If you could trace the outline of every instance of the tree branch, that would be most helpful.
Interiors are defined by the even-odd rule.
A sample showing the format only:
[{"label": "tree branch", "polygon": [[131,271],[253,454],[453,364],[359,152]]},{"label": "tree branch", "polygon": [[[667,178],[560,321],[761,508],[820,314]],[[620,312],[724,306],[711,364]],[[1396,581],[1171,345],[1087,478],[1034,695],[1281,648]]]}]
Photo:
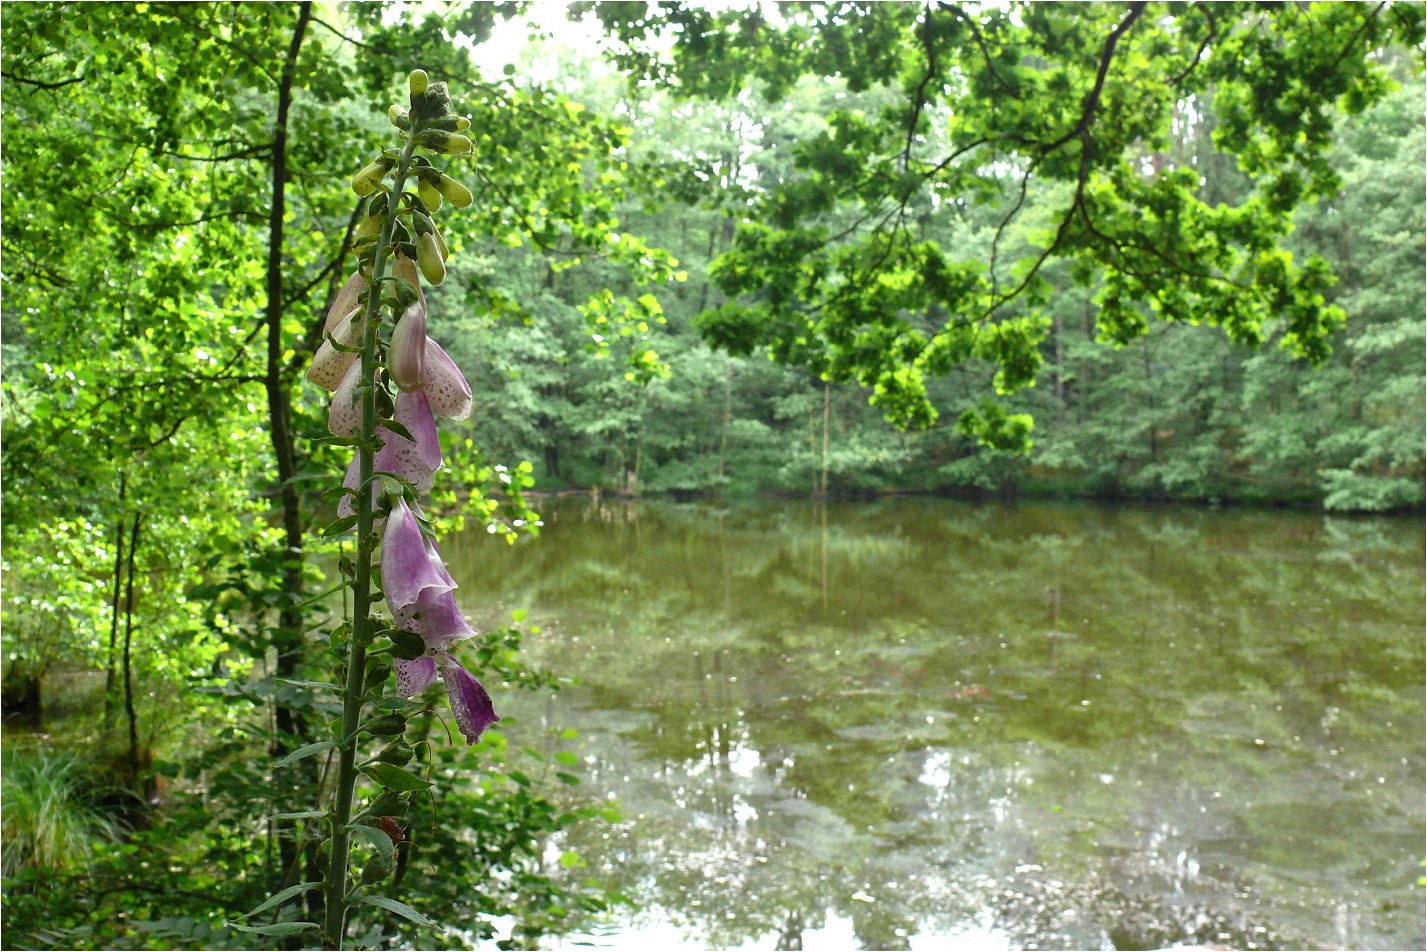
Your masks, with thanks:
[{"label": "tree branch", "polygon": [[1144,0],[1139,0],[1131,5],[1126,15],[1107,38],[1102,49],[1094,84],[1084,100],[1081,117],[1074,128],[1059,139],[1041,148],[1042,158],[1074,138],[1081,138],[1082,146],[1075,192],[1052,241],[1041,253],[1018,285],[1004,295],[999,295],[983,313],[981,319],[988,320],[996,311],[1022,293],[1029,285],[1050,255],[1059,249],[1070,229],[1071,224],[1084,202],[1084,191],[1088,181],[1092,150],[1088,132],[1118,41],[1135,21],[1141,16],[1147,4]]},{"label": "tree branch", "polygon": [[1104,85],[1117,43],[1127,30],[1142,14],[1147,4],[1144,0],[1137,0],[1129,6],[1127,14],[1106,39],[1099,61],[1095,81],[1083,104],[1080,119],[1074,128],[1058,139],[1042,147],[1042,155],[1049,154],[1076,137],[1084,136],[1088,129]]},{"label": "tree branch", "polygon": [[993,293],[999,284],[997,276],[997,265],[999,245],[1005,230],[1020,211],[1023,206],[1027,196],[1029,180],[1034,173],[1037,163],[1031,162],[1021,180],[1018,197],[1015,204],[998,225],[993,237],[991,248],[988,271],[991,279],[991,285]]},{"label": "tree branch", "polygon": [[1198,2],[1194,5],[1204,16],[1208,24],[1208,31],[1195,54],[1192,61],[1170,82],[1171,87],[1177,88],[1198,66],[1204,54],[1210,45],[1217,37],[1217,24],[1209,5],[1203,2]]},{"label": "tree branch", "polygon": [[156,149],[152,150],[153,154],[176,158],[188,161],[203,162],[218,162],[264,158],[272,149],[272,143],[260,143],[238,151],[221,155],[201,156]]},{"label": "tree branch", "polygon": [[310,20],[331,32],[345,42],[361,48],[388,55],[396,52],[387,47],[374,45],[355,39],[344,34],[335,27],[315,16]]},{"label": "tree branch", "polygon": [[914,95],[913,107],[908,126],[905,146],[902,155],[902,166],[905,171],[909,163],[916,130],[925,102],[925,91],[937,72],[935,53],[931,28],[932,7],[928,5],[924,8],[922,37],[927,63],[927,69]]},{"label": "tree branch", "polygon": [[0,76],[15,82],[45,90],[54,90],[83,81],[87,78],[87,74],[83,74],[60,81],[48,81],[34,80],[5,71],[0,71]]},{"label": "tree branch", "polygon": [[1011,85],[1005,81],[995,69],[991,55],[986,45],[985,39],[978,28],[975,19],[957,4],[940,3],[941,9],[951,12],[965,22],[971,31],[973,39],[981,53],[987,72],[1000,88],[1006,92],[1011,92]]}]

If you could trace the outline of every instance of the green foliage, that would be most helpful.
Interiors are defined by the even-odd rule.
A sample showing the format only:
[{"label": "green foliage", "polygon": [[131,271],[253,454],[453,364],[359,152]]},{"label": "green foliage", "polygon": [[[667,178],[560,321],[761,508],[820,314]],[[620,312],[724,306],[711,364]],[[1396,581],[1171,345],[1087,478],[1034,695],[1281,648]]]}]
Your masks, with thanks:
[{"label": "green foliage", "polygon": [[118,830],[90,803],[90,795],[84,788],[85,766],[72,755],[54,754],[42,750],[31,756],[8,754],[0,778],[5,806],[3,818],[3,873],[7,880],[27,872],[39,877],[86,867],[98,846],[116,840]]},{"label": "green foliage", "polygon": [[[592,4],[597,16],[626,44],[615,60],[684,94],[724,98],[758,84],[773,101],[789,94],[803,74],[842,78],[853,93],[882,86],[890,94],[878,112],[842,107],[827,112],[823,129],[794,148],[792,175],[768,177],[744,208],[732,246],[711,265],[711,278],[732,299],[702,323],[711,340],[739,355],[766,348],[775,360],[809,368],[824,380],[857,382],[898,426],[929,426],[938,416],[925,381],[974,356],[993,365],[996,389],[1011,393],[1035,380],[1050,288],[1041,272],[1047,261],[1067,260],[1078,283],[1096,282],[1097,325],[1103,339],[1123,343],[1145,333],[1145,310],[1166,321],[1217,324],[1235,341],[1258,345],[1269,321],[1282,321],[1279,346],[1317,365],[1344,313],[1324,297],[1334,279],[1321,257],[1296,260],[1284,245],[1295,206],[1332,193],[1339,183],[1327,157],[1336,105],[1359,113],[1391,88],[1386,72],[1371,53],[1394,37],[1417,43],[1423,15],[1419,7],[1210,8],[1140,3],[1122,6],[1042,3],[992,9],[874,4],[786,4],[773,19],[756,10],[716,13],[672,4],[653,17],[634,4]],[[1209,98],[1218,121],[1213,144],[1235,159],[1254,187],[1232,204],[1206,202],[1195,165],[1165,154],[1172,132],[1201,123]],[[931,220],[1017,189],[1021,196],[1002,211],[989,252],[970,257],[931,228]],[[1031,181],[1063,184],[1009,265],[998,260],[997,245],[1019,212]],[[960,430],[988,445],[1027,447],[1029,427],[996,428],[985,414],[961,415]],[[673,37],[668,57],[653,38]]]},{"label": "green foliage", "polygon": [[[1150,320],[1170,312],[1131,308],[1112,321],[1099,304],[1109,285],[1079,263],[1046,259],[1032,283],[1046,300],[1033,308],[1011,300],[982,331],[936,327],[946,314],[937,304],[898,311],[930,343],[921,364],[898,366],[894,343],[869,331],[847,345],[888,368],[875,410],[921,386],[939,417],[930,430],[896,437],[859,403],[857,379],[844,383],[769,364],[755,342],[761,332],[776,338],[772,355],[796,364],[813,354],[813,341],[788,312],[767,325],[759,308],[776,287],[729,299],[700,274],[720,268],[751,235],[760,274],[791,265],[764,240],[774,224],[750,210],[789,212],[793,197],[773,209],[771,194],[796,192],[805,174],[828,196],[861,175],[831,176],[832,151],[808,163],[799,158],[820,135],[861,135],[897,101],[895,89],[850,90],[840,81],[805,77],[772,102],[755,89],[732,102],[685,101],[660,90],[623,91],[577,50],[548,45],[531,48],[570,66],[565,87],[600,111],[625,115],[648,166],[675,186],[617,209],[625,226],[672,250],[694,277],[660,293],[667,324],[658,343],[672,373],[638,393],[621,387],[621,366],[587,358],[575,313],[586,286],[543,268],[482,267],[546,317],[528,329],[493,323],[471,327],[469,354],[490,366],[476,389],[498,395],[474,426],[483,444],[535,460],[541,487],[589,486],[683,493],[773,491],[849,493],[936,489],[1299,503],[1323,502],[1328,470],[1346,470],[1348,456],[1332,446],[1398,437],[1353,479],[1334,477],[1334,506],[1419,505],[1413,474],[1422,457],[1415,422],[1422,380],[1414,346],[1422,281],[1388,277],[1413,273],[1422,187],[1412,87],[1391,94],[1338,131],[1325,161],[1343,178],[1340,193],[1282,218],[1293,260],[1324,259],[1340,280],[1321,294],[1351,320],[1332,334],[1333,353],[1314,371],[1291,354],[1296,344],[1249,349],[1259,339],[1280,345],[1295,334],[1289,314],[1252,326],[1226,308],[1204,314],[1173,298],[1181,282],[1165,278],[1157,292],[1181,321]],[[1038,257],[1075,187],[1018,174],[1001,176],[973,194],[908,207],[908,221],[949,260],[961,255],[967,264],[928,275],[948,287],[971,288],[988,273],[984,263]],[[1256,212],[1239,207],[1255,188],[1231,157],[1211,147],[1219,123],[1211,94],[1175,106],[1160,148],[1138,152],[1140,175],[1123,183],[1156,207],[1156,221],[1207,241],[1216,228],[1252,229]],[[1367,295],[1400,299],[1401,324],[1390,334],[1378,335]],[[829,236],[847,232],[861,213],[844,202],[825,212]],[[1383,407],[1358,425],[1338,417],[1360,403],[1349,391]],[[1336,209],[1393,209],[1362,229]],[[1348,354],[1360,334],[1379,340],[1372,363]],[[1033,453],[1023,459],[977,442],[986,437]],[[890,272],[871,303],[902,293]],[[1377,60],[1383,69],[1405,77],[1407,66],[1391,54]],[[1193,325],[1222,317],[1228,334],[1214,336]],[[824,386],[831,394],[826,454],[822,448]],[[1369,282],[1360,277],[1364,265],[1381,266]],[[1188,168],[1204,176],[1192,188]]]}]

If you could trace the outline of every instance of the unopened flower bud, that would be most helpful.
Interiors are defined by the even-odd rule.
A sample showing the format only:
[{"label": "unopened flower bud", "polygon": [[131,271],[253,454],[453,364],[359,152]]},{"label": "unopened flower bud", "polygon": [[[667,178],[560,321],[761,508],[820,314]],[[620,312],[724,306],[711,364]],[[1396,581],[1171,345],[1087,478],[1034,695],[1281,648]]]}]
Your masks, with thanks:
[{"label": "unopened flower bud", "polygon": [[423,95],[426,91],[429,84],[429,78],[426,72],[421,69],[415,69],[409,75],[409,87],[410,93],[413,97]]},{"label": "unopened flower bud", "polygon": [[370,194],[376,190],[378,185],[385,176],[390,166],[387,164],[387,160],[383,158],[375,161],[360,170],[352,180],[352,188],[358,195],[365,196]]},{"label": "unopened flower bud", "polygon": [[433,230],[435,240],[443,262],[449,260],[450,254],[446,243],[439,230]]},{"label": "unopened flower bud", "polygon": [[445,190],[431,184],[421,177],[417,184],[418,197],[428,212],[436,212],[440,207]]},{"label": "unopened flower bud", "polygon": [[397,323],[392,335],[388,356],[388,371],[393,382],[402,390],[411,390],[420,386],[425,364],[425,353],[427,326],[425,307],[418,301],[408,308]]},{"label": "unopened flower bud", "polygon": [[438,192],[458,208],[468,207],[473,202],[473,196],[471,192],[465,185],[442,173],[435,187]]},{"label": "unopened flower bud", "polygon": [[394,104],[389,107],[388,116],[393,125],[402,130],[409,130],[411,127],[408,110]]},{"label": "unopened flower bud", "polygon": [[392,269],[392,276],[407,282],[416,288],[417,298],[425,300],[421,296],[420,281],[416,262],[411,258],[398,252],[393,258]]},{"label": "unopened flower bud", "polygon": [[422,99],[423,115],[434,120],[450,114],[452,104],[446,82],[438,82],[430,84]]},{"label": "unopened flower bud", "polygon": [[422,134],[421,145],[434,151],[457,155],[469,154],[473,150],[473,145],[470,139],[463,135],[437,130],[428,130]]},{"label": "unopened flower bud", "polygon": [[383,219],[381,215],[369,215],[362,219],[354,231],[353,238],[354,243],[365,237],[379,235]]},{"label": "unopened flower bud", "polygon": [[435,231],[420,235],[416,241],[417,262],[424,277],[431,286],[438,286],[443,283],[445,276],[444,258],[438,245]]},{"label": "unopened flower bud", "polygon": [[465,117],[458,117],[455,128],[455,131],[462,132],[470,128],[471,124],[470,120]]}]

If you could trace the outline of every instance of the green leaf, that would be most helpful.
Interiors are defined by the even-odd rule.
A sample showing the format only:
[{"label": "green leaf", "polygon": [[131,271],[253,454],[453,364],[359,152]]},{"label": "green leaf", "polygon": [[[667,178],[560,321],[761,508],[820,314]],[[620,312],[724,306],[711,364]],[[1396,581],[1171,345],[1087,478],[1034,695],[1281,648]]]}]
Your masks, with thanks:
[{"label": "green leaf", "polygon": [[322,533],[324,537],[328,537],[346,532],[355,527],[357,523],[358,518],[356,514],[344,517],[335,520],[324,528]]},{"label": "green leaf", "polygon": [[389,870],[392,866],[394,858],[394,845],[389,835],[381,830],[362,824],[351,824],[348,828],[355,839],[359,839],[374,850],[380,860]]},{"label": "green leaf", "polygon": [[319,924],[312,922],[298,921],[275,923],[263,926],[251,927],[240,925],[236,923],[227,923],[230,927],[242,932],[253,934],[272,936],[290,936],[299,934],[310,930],[315,931],[320,929]]},{"label": "green leaf", "polygon": [[388,763],[374,763],[363,767],[362,772],[381,785],[390,789],[404,791],[418,791],[427,789],[430,785],[427,781],[404,769]]},{"label": "green leaf", "polygon": [[415,442],[414,438],[406,427],[392,419],[384,419],[378,422],[395,435],[399,436],[408,441]]},{"label": "green leaf", "polygon": [[273,682],[307,689],[318,690],[324,690],[332,692],[340,691],[340,686],[329,682],[297,680],[274,677]]},{"label": "green leaf", "polygon": [[319,882],[309,882],[292,886],[282,890],[265,901],[257,907],[239,917],[246,919],[279,905],[294,897],[323,885]]},{"label": "green leaf", "polygon": [[364,903],[388,910],[426,928],[436,928],[438,924],[406,904],[381,896],[362,895],[350,898],[353,903]]},{"label": "green leaf", "polygon": [[337,747],[339,742],[333,740],[323,740],[299,748],[291,752],[281,760],[277,762],[276,767],[283,767],[312,755]]},{"label": "green leaf", "polygon": [[349,586],[350,582],[344,579],[344,580],[324,591],[314,595],[295,606],[300,609],[319,602]]}]

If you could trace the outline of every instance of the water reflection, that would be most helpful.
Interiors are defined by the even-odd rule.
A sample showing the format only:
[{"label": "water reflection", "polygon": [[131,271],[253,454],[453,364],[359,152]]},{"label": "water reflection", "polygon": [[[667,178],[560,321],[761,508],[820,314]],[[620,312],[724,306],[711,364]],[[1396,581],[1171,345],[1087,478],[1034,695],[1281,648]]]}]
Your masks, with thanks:
[{"label": "water reflection", "polygon": [[537,661],[584,682],[556,698],[506,698],[511,740],[538,745],[544,723],[579,729],[585,795],[618,797],[629,822],[575,830],[566,844],[644,908],[609,925],[608,942],[622,948],[856,948],[1146,948],[1192,938],[1242,947],[1422,947],[1423,739],[1423,531],[1415,521],[1336,520],[1302,514],[1126,511],[1067,505],[975,506],[942,501],[902,500],[871,504],[709,506],[568,504],[547,507],[541,540],[510,550],[473,535],[448,548],[464,607],[491,624],[524,607],[543,632],[529,647]]}]

